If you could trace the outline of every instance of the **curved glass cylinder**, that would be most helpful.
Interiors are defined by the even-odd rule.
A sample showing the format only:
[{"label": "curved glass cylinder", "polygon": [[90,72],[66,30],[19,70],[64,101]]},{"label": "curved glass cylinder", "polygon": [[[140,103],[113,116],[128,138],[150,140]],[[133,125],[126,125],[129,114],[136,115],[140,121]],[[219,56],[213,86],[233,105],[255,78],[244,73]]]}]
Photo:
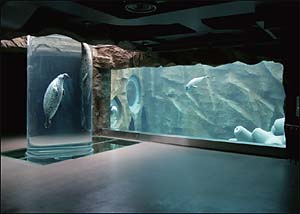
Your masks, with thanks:
[{"label": "curved glass cylinder", "polygon": [[27,139],[28,143],[27,150],[27,160],[35,162],[48,162],[77,157],[87,155],[93,153],[91,129],[91,108],[92,64],[91,51],[87,45],[82,45],[78,42],[68,37],[57,35],[52,35],[43,37],[34,37],[28,36],[27,75]]}]

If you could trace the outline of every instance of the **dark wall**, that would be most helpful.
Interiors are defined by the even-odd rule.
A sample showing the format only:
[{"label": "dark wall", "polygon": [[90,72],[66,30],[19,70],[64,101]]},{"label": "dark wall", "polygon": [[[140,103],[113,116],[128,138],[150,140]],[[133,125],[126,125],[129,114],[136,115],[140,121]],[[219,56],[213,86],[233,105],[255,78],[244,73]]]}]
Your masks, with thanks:
[{"label": "dark wall", "polygon": [[1,62],[1,137],[5,136],[22,135],[26,135],[26,75],[27,59],[26,52],[20,52],[16,53],[12,52],[5,52],[1,51],[0,53],[1,59],[0,64]]},{"label": "dark wall", "polygon": [[285,106],[285,133],[287,140],[287,148],[290,156],[294,159],[299,159],[299,147],[300,125],[300,119],[296,112],[296,98],[300,96],[299,75],[300,71],[299,62],[299,28],[300,24],[299,22],[300,18],[299,13],[299,2],[293,1],[287,1],[288,3],[284,5],[281,9],[283,15],[281,21],[281,25],[282,47],[284,70],[283,82],[286,94]]}]

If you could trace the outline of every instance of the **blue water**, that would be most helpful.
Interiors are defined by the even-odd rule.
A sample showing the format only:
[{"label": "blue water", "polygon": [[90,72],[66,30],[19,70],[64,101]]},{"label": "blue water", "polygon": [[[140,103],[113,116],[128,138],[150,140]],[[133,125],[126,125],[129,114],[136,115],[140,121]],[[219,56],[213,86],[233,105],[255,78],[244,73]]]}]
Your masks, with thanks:
[{"label": "blue water", "polygon": [[[30,84],[28,96],[28,118],[30,122],[28,131],[30,136],[66,133],[76,133],[82,131],[80,121],[81,121],[80,108],[77,107],[81,105],[81,93],[79,81],[79,74],[78,70],[80,65],[80,58],[76,55],[72,56],[68,55],[64,56],[52,56],[46,53],[37,53],[37,56],[30,57],[29,63],[33,66],[33,72],[29,76],[28,84]],[[48,86],[54,78],[55,79],[60,73],[67,73],[72,78],[64,80],[64,88],[65,92],[60,105],[55,115],[52,120],[51,126],[47,129],[44,127],[45,117],[43,106],[43,101],[44,95]]]},{"label": "blue water", "polygon": [[[187,66],[153,67],[147,67],[112,70],[111,77],[112,100],[120,100],[119,109],[119,118],[111,117],[111,128],[116,130],[142,132],[160,135],[171,135],[189,138],[204,139],[240,143],[256,144],[285,147],[283,125],[279,126],[280,131],[276,134],[272,133],[272,128],[277,120],[284,117],[283,109],[285,94],[282,82],[283,68],[282,64],[271,61],[263,61],[259,63],[251,65],[240,62],[235,62],[217,66],[199,64]],[[240,125],[250,132],[242,133],[252,135],[246,143],[242,140],[247,138],[236,133]],[[205,77],[209,77],[187,90],[186,85],[195,78]],[[268,141],[263,139],[275,135],[274,139]],[[139,83],[132,84],[132,79]],[[110,105],[116,105],[112,101]]]}]

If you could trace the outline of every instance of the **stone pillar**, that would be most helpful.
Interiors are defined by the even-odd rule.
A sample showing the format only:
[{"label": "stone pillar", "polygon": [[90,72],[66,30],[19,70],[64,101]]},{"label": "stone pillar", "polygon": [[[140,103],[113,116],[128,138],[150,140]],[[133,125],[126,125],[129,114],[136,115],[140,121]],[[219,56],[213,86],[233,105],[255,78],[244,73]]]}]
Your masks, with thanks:
[{"label": "stone pillar", "polygon": [[110,69],[108,69],[98,68],[94,66],[93,73],[93,135],[97,135],[101,134],[102,127],[103,128],[109,128],[110,126],[110,103],[111,81],[111,74]]}]

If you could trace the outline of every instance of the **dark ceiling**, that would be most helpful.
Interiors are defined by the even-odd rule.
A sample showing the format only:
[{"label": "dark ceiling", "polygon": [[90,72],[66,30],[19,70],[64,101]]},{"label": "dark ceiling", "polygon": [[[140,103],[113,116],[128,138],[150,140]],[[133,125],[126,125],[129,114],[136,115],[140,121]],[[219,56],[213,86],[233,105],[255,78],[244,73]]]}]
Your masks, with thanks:
[{"label": "dark ceiling", "polygon": [[142,0],[94,1],[68,1],[4,1],[1,6],[1,40],[27,34],[36,35],[43,35],[51,33],[62,33],[70,36],[80,41],[85,41],[91,44],[119,44],[125,41],[137,49],[144,50],[149,49],[160,52],[176,49],[201,48],[212,48],[218,46],[232,46],[230,47],[261,45],[279,45],[281,36],[280,31],[283,24],[281,10],[286,6],[293,7],[299,7],[298,1],[273,1],[269,0],[261,1],[224,1],[219,0],[201,1]]},{"label": "dark ceiling", "polygon": [[[157,1],[153,0],[139,1],[101,1],[101,4],[99,4],[99,1],[93,1],[88,0],[84,1],[74,1],[84,6],[89,7],[102,12],[113,15],[113,16],[124,19],[130,19],[148,16],[175,11],[204,6],[213,5],[224,3],[232,1],[233,0],[217,0],[211,1],[213,0],[189,1],[182,1],[184,0],[178,1]],[[155,6],[156,10],[150,13],[133,13],[126,10],[126,5],[137,2],[144,2],[149,3]]]}]

